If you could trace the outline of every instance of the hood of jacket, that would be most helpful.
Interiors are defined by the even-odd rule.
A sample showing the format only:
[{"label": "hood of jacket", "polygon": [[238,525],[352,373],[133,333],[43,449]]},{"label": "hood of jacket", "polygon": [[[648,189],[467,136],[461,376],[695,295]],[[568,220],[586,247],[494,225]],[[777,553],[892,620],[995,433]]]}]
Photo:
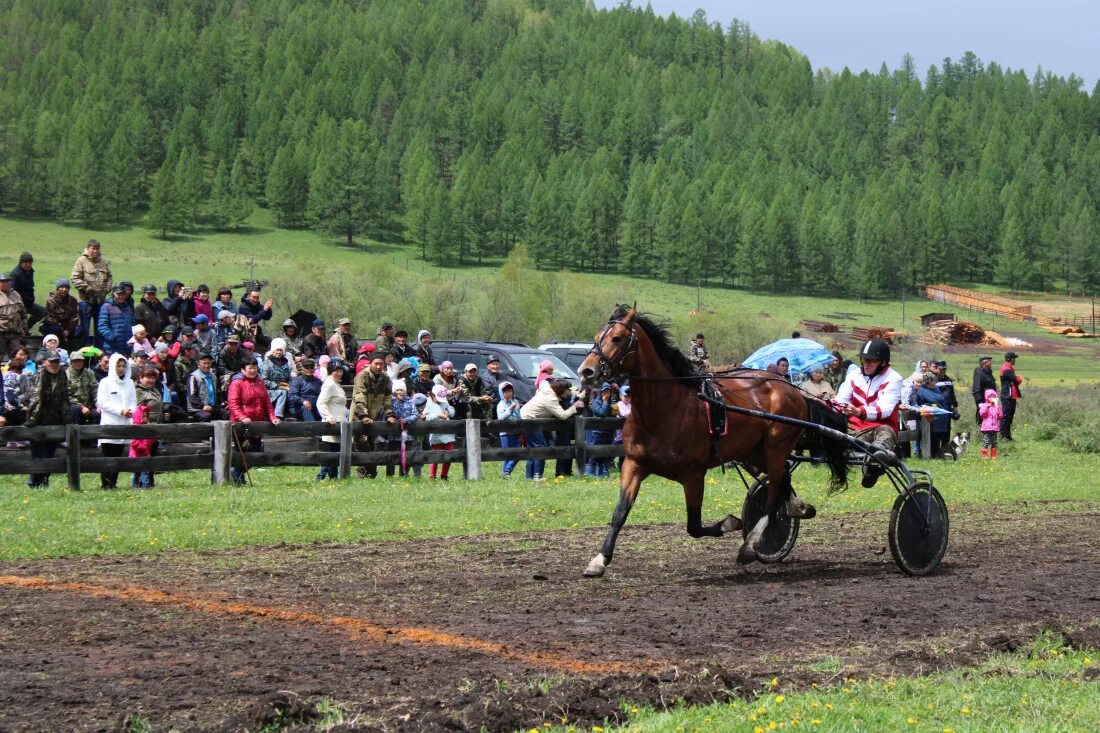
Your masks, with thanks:
[{"label": "hood of jacket", "polygon": [[175,279],[171,279],[167,281],[167,298],[175,298],[177,294],[173,292],[174,287],[184,284],[180,281]]},{"label": "hood of jacket", "polygon": [[418,344],[425,335],[432,337],[432,334],[426,329],[421,329],[416,336]]},{"label": "hood of jacket", "polygon": [[991,397],[995,398],[998,397],[997,390],[989,388],[985,390],[984,397],[985,401],[989,401]]},{"label": "hood of jacket", "polygon": [[[107,375],[104,379],[120,383],[128,381],[132,381],[127,357],[117,352],[110,357]],[[124,371],[123,377],[119,378],[117,374],[117,365],[119,361],[127,362],[127,367]]]},{"label": "hood of jacket", "polygon": [[513,397],[514,395],[514,384],[509,381],[501,381],[497,386],[498,395],[501,400],[505,400],[503,393],[504,388],[507,387],[513,389]]}]

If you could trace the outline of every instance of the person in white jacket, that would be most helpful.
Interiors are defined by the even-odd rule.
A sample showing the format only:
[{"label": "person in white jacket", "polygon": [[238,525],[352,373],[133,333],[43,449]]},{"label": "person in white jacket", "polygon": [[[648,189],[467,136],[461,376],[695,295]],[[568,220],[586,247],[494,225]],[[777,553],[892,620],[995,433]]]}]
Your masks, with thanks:
[{"label": "person in white jacket", "polygon": [[[577,411],[584,408],[584,391],[578,394],[579,399],[567,408],[563,408],[560,403],[573,386],[568,380],[561,379],[557,380],[544,380],[535,396],[521,408],[520,415],[522,420],[545,419],[553,419],[564,420],[574,416]],[[536,481],[544,481],[543,473],[545,466],[545,460],[529,460],[526,464],[526,477]],[[546,441],[542,431],[530,431],[523,434],[528,448],[546,447]]]},{"label": "person in white jacket", "polygon": [[[129,363],[124,355],[116,353],[110,357],[107,376],[99,382],[96,403],[97,408],[101,414],[100,424],[105,426],[110,425],[131,425],[133,412],[137,404],[135,386],[131,376]],[[128,450],[130,438],[110,439],[99,439],[99,446],[104,457],[121,457]],[[101,473],[101,486],[104,490],[117,488],[118,471]]]},{"label": "person in white jacket", "polygon": [[[347,421],[350,413],[347,404],[347,398],[341,383],[344,374],[348,367],[342,359],[334,358],[329,361],[327,368],[327,375],[324,379],[316,405],[322,421],[335,425]],[[326,435],[321,438],[322,446],[331,452],[338,453],[340,449],[340,439],[338,435]],[[322,465],[317,476],[317,480],[334,479],[338,478],[338,469],[336,465]]]}]

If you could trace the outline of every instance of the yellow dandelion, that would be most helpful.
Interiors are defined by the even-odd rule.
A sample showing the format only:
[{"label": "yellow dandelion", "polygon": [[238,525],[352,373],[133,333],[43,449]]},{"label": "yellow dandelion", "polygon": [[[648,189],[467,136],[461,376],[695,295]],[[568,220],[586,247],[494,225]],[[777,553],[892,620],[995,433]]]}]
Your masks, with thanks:
[{"label": "yellow dandelion", "polygon": [[819,719],[811,719],[811,724],[816,726],[821,724],[821,720]]},{"label": "yellow dandelion", "polygon": [[955,733],[953,729],[948,727],[943,728],[943,733]]},{"label": "yellow dandelion", "polygon": [[785,696],[781,694],[774,696],[774,701],[777,703],[781,703],[785,700]]},{"label": "yellow dandelion", "polygon": [[1084,666],[1088,666],[1092,664],[1092,662],[1091,658],[1087,657],[1085,657],[1083,661]]},{"label": "yellow dandelion", "polygon": [[830,703],[825,703],[824,706],[827,710],[831,710],[833,709],[833,705]]},{"label": "yellow dandelion", "polygon": [[764,733],[765,729],[763,727],[757,726],[754,729],[754,733]]},{"label": "yellow dandelion", "polygon": [[964,706],[960,708],[960,712],[964,715],[968,715],[971,713],[970,709],[966,706]]},{"label": "yellow dandelion", "polygon": [[762,706],[757,708],[756,712],[759,714],[763,714],[767,712],[767,708],[764,706]]},{"label": "yellow dandelion", "polygon": [[773,677],[771,681],[770,682],[770,686],[774,687],[779,685],[779,680],[777,677]]},{"label": "yellow dandelion", "polygon": [[600,726],[593,726],[592,728],[592,732],[595,733],[603,733],[604,729]]},{"label": "yellow dandelion", "polygon": [[910,725],[916,725],[918,721],[914,718],[912,717],[908,717],[906,722]]},{"label": "yellow dandelion", "polygon": [[767,726],[769,730],[776,730],[778,726],[776,722],[774,721],[770,721]]}]

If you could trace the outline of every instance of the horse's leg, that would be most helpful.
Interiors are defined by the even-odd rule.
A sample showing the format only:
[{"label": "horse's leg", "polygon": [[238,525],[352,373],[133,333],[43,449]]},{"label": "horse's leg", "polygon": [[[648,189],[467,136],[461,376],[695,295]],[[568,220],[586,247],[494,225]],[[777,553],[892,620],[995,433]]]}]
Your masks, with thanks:
[{"label": "horse's leg", "polygon": [[746,538],[738,554],[738,563],[748,563],[757,559],[756,546],[761,539],[771,519],[775,514],[781,501],[786,501],[790,493],[790,480],[787,465],[790,450],[794,444],[794,440],[782,440],[782,434],[777,430],[770,433],[765,445],[764,457],[767,495],[765,512]]},{"label": "horse's leg", "polygon": [[624,525],[638,494],[641,482],[648,474],[633,458],[625,457],[620,474],[620,497],[612,517],[609,529],[600,552],[590,561],[583,574],[587,577],[599,577],[603,575],[606,567],[612,559],[618,534]]},{"label": "horse's leg", "polygon": [[687,532],[693,539],[707,536],[718,537],[726,533],[741,530],[741,520],[733,515],[727,515],[724,519],[709,525],[703,525],[701,519],[701,510],[705,488],[705,471],[682,481],[684,489],[687,514]]}]

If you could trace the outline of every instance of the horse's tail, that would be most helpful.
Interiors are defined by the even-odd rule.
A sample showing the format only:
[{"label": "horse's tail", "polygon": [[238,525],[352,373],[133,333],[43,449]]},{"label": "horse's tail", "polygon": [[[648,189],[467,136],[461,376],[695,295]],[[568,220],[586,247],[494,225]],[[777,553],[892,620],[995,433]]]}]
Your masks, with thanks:
[{"label": "horse's tail", "polygon": [[[803,432],[801,447],[809,451],[812,457],[823,459],[830,470],[831,476],[829,492],[836,492],[847,487],[849,466],[846,455],[847,443],[841,439],[833,436],[825,431],[808,429]],[[840,432],[847,432],[847,419],[843,414],[833,409],[826,403],[815,398],[805,397],[809,415],[809,421]]]}]

